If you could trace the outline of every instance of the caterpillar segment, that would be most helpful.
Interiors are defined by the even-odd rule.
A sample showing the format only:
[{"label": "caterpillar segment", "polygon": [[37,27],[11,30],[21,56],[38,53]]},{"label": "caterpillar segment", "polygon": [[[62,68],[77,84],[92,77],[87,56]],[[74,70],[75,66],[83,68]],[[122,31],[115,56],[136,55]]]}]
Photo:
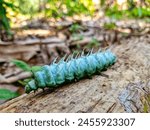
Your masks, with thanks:
[{"label": "caterpillar segment", "polygon": [[90,78],[93,75],[102,71],[103,70],[107,69],[109,66],[113,65],[116,61],[116,56],[109,50],[102,52],[99,51],[95,53],[92,53],[92,49],[86,56],[82,55],[85,53],[83,52],[80,57],[73,58],[73,56],[72,55],[70,60],[68,62],[68,58],[66,61],[64,60],[66,56],[59,61],[58,63],[54,62],[50,65],[44,65],[40,71],[34,72],[34,78],[30,81],[29,81],[25,87],[25,89],[26,93],[30,93],[31,91],[35,91],[39,88],[45,89],[44,88],[46,87],[53,88],[65,83],[72,82],[76,80],[79,80],[83,78],[88,77]]}]

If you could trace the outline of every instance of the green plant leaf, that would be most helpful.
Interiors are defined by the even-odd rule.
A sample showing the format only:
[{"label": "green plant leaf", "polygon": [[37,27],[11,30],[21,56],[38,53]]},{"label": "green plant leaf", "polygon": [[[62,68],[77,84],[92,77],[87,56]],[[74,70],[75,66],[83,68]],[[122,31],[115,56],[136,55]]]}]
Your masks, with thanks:
[{"label": "green plant leaf", "polygon": [[27,78],[23,80],[18,80],[19,83],[24,86],[28,84],[27,83],[31,81],[33,79],[31,78]]},{"label": "green plant leaf", "polygon": [[75,23],[74,25],[73,23],[69,29],[71,32],[76,32],[82,29],[83,27],[78,24]]},{"label": "green plant leaf", "polygon": [[6,9],[3,4],[4,4],[4,1],[0,1],[0,11],[1,9],[0,14],[0,19],[2,23],[2,25],[7,32],[11,31],[10,30],[10,26],[9,21],[7,16]]},{"label": "green plant leaf", "polygon": [[138,16],[141,17],[142,17],[142,9],[140,8],[138,8]]},{"label": "green plant leaf", "polygon": [[146,113],[148,112],[148,105],[145,101],[144,106],[143,110],[145,114]]},{"label": "green plant leaf", "polygon": [[12,62],[18,67],[25,71],[31,71],[31,69],[29,65],[23,61],[19,60],[13,60]]},{"label": "green plant leaf", "polygon": [[86,45],[88,49],[89,48],[98,47],[100,45],[99,41],[95,38],[93,37],[89,43],[89,44]]},{"label": "green plant leaf", "polygon": [[112,29],[112,30],[116,28],[116,27],[115,23],[105,23],[104,26],[105,29]]},{"label": "green plant leaf", "polygon": [[19,96],[19,94],[15,92],[13,92],[7,89],[0,89],[0,100],[6,100],[14,98],[18,96]]},{"label": "green plant leaf", "polygon": [[40,71],[42,67],[40,66],[32,66],[31,68],[32,72]]}]

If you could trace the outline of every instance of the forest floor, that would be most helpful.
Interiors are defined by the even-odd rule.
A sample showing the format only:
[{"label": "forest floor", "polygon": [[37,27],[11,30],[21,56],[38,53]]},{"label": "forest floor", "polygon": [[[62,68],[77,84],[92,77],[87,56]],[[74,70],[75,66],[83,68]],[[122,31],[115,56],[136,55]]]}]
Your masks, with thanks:
[{"label": "forest floor", "polygon": [[[69,22],[71,21],[57,22],[52,26],[48,24],[48,22],[41,24],[43,21],[30,22],[25,29],[18,30],[13,41],[0,41],[0,88],[6,88],[19,93],[22,97],[11,100],[0,107],[0,110],[6,112],[43,112],[42,109],[38,109],[42,104],[40,103],[46,98],[38,97],[39,101],[33,98],[36,95],[33,93],[28,96],[24,93],[24,87],[17,81],[30,77],[31,73],[24,72],[18,68],[10,61],[13,59],[19,59],[25,61],[31,65],[41,65],[50,63],[57,57],[61,58],[66,54],[76,53],[80,52],[84,49],[85,53],[94,48],[94,52],[100,48],[104,49],[109,48],[117,55],[117,62],[106,71],[102,72],[102,75],[98,76],[94,76],[92,80],[86,79],[79,82],[73,83],[71,85],[67,85],[59,89],[46,97],[50,99],[46,101],[42,105],[45,106],[49,103],[54,107],[43,109],[47,112],[124,112],[124,110],[127,112],[149,112],[149,109],[144,111],[145,105],[145,92],[149,97],[150,89],[150,23],[140,20],[112,20],[108,18],[101,19],[86,21],[79,21]],[[32,96],[32,106],[30,102],[26,102]],[[26,101],[25,105],[21,103]],[[53,98],[53,101],[48,101]],[[2,103],[7,101],[1,101]],[[19,100],[23,97],[21,101]]]}]

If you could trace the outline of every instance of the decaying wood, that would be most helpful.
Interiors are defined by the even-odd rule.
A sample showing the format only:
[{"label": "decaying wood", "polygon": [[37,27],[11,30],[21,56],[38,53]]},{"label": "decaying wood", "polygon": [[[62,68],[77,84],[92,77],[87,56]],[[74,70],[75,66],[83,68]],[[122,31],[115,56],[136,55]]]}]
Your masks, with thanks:
[{"label": "decaying wood", "polygon": [[8,78],[2,77],[1,75],[2,79],[0,77],[0,83],[13,83],[19,80],[31,77],[32,74],[29,72],[23,72],[17,75],[13,76],[12,76]]},{"label": "decaying wood", "polygon": [[[45,93],[41,90],[35,93],[33,92],[29,94],[25,94],[19,97],[9,101],[4,104],[0,106],[0,112],[127,112],[122,105],[118,97],[125,88],[129,83],[136,83],[140,81],[146,83],[147,80],[150,79],[150,74],[148,70],[150,69],[150,55],[149,51],[150,49],[150,45],[147,41],[145,36],[144,38],[131,38],[128,42],[126,41],[120,45],[115,46],[112,50],[117,56],[117,62],[113,66],[103,73],[109,77],[105,77],[100,75],[93,76],[93,79],[84,79],[78,82],[77,82],[62,86],[54,90],[45,90]],[[141,104],[137,100],[137,104]]]},{"label": "decaying wood", "polygon": [[[49,47],[56,48],[61,50],[62,48],[65,49],[65,53],[69,54],[70,52],[69,48],[67,46],[64,42],[64,41],[56,37],[49,37],[51,38],[41,39],[27,39],[23,41],[21,41],[5,42],[0,41],[0,62],[11,61],[9,60],[16,59],[20,59],[26,61],[28,61],[35,56],[40,52],[50,53],[49,51]],[[44,61],[42,62],[46,63],[51,61],[47,54],[46,55],[46,59],[42,56]],[[57,51],[56,49],[52,49],[56,52],[54,53],[57,53]]]},{"label": "decaying wood", "polygon": [[145,84],[141,82],[137,83],[129,83],[125,89],[120,93],[119,98],[120,101],[126,112],[150,112],[150,81],[149,81]]}]

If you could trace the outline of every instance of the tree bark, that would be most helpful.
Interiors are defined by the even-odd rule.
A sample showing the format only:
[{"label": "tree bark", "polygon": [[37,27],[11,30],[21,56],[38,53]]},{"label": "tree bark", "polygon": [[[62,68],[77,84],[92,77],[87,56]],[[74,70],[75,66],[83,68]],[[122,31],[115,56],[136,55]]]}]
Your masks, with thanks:
[{"label": "tree bark", "polygon": [[146,81],[150,79],[150,75],[149,71],[150,67],[150,54],[149,52],[150,48],[150,44],[144,41],[139,40],[139,38],[134,38],[133,40],[131,39],[129,43],[118,45],[111,50],[117,55],[117,62],[113,66],[109,68],[101,75],[96,75],[91,79],[86,79],[66,85],[60,87],[54,90],[45,90],[45,93],[41,90],[35,93],[33,92],[29,94],[25,94],[21,96],[7,102],[0,106],[0,112],[74,112],[129,112],[124,108],[123,101],[120,103],[119,96],[129,83],[136,83],[141,81],[146,83]]}]

